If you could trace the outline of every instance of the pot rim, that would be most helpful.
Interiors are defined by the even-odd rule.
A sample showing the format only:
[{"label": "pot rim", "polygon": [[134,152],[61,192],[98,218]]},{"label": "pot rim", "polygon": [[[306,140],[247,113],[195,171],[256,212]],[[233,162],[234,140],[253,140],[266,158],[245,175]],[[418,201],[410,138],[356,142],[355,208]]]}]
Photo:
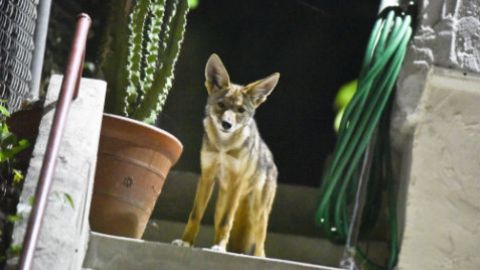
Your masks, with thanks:
[{"label": "pot rim", "polygon": [[183,147],[183,145],[180,140],[170,133],[160,128],[145,123],[138,120],[133,119],[126,117],[108,113],[104,113],[104,116],[108,116],[109,117],[114,118],[134,124],[142,126],[153,131],[161,133],[166,136],[173,140],[177,143]]},{"label": "pot rim", "polygon": [[[183,144],[175,136],[168,132],[162,129],[142,122],[137,120],[122,116],[112,114],[104,113],[103,117],[109,119],[110,123],[117,122],[122,122],[127,125],[136,126],[142,132],[135,134],[130,134],[122,132],[122,136],[118,137],[120,129],[117,127],[110,131],[114,133],[107,133],[109,134],[103,132],[103,123],[102,126],[102,136],[117,138],[124,138],[122,139],[131,138],[135,138],[135,140],[127,139],[137,145],[145,147],[151,147],[156,148],[159,146],[158,142],[155,138],[163,137],[171,143],[167,143],[170,154],[171,160],[173,164],[177,162],[180,156],[183,151]],[[178,151],[178,155],[174,153]],[[173,150],[177,148],[178,146],[178,150]],[[162,143],[161,145],[166,145]]]}]

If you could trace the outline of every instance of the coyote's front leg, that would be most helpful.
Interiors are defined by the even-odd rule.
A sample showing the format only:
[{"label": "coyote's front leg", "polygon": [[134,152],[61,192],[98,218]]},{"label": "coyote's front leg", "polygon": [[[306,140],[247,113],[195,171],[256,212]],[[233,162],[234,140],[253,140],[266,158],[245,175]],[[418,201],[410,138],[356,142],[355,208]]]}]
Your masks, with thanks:
[{"label": "coyote's front leg", "polygon": [[180,239],[173,241],[173,244],[181,246],[191,246],[194,242],[197,236],[200,226],[200,224],[212,193],[215,182],[214,168],[213,166],[202,170],[202,174],[197,185],[197,188],[195,197],[193,207],[189,216],[188,222],[186,226],[181,241]]},{"label": "coyote's front leg", "polygon": [[[238,186],[235,187],[233,186],[226,188],[220,185],[216,205],[214,220],[215,230],[215,234],[214,245],[212,249],[223,252],[227,250],[226,249],[230,236],[236,211],[237,211],[240,199],[241,192],[241,188]],[[230,181],[235,182],[231,178]]]}]

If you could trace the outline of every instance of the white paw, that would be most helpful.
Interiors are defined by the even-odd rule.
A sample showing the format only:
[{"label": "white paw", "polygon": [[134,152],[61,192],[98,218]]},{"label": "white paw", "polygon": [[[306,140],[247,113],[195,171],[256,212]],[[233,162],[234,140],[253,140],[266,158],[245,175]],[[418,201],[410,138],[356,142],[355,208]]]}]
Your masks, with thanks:
[{"label": "white paw", "polygon": [[217,252],[221,252],[224,253],[226,252],[226,248],[219,245],[215,245],[211,247],[210,250]]},{"label": "white paw", "polygon": [[173,241],[172,242],[171,244],[176,246],[185,247],[191,247],[191,244],[180,239],[177,239]]}]

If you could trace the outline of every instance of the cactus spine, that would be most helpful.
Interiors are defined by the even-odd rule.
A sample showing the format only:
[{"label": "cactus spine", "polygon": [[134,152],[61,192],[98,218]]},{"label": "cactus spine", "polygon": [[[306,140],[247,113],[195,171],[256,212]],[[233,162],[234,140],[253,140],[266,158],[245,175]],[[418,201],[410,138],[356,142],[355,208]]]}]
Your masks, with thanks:
[{"label": "cactus spine", "polygon": [[149,123],[153,123],[158,115],[162,110],[172,84],[174,68],[180,51],[185,29],[188,6],[187,0],[136,0],[130,13],[126,15],[124,11],[129,9],[132,4],[132,0],[125,0],[122,8],[113,13],[106,31],[109,38],[105,43],[103,58],[101,68],[109,85],[109,92],[107,98],[107,111],[126,116]]}]

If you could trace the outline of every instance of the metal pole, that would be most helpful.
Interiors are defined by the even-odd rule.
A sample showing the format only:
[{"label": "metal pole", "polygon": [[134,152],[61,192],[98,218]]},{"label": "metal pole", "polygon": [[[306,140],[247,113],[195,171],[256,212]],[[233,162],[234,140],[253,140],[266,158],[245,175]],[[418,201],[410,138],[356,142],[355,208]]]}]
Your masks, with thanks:
[{"label": "metal pole", "polygon": [[367,188],[368,188],[371,166],[373,158],[376,139],[378,135],[378,126],[377,125],[365,152],[361,169],[355,199],[355,203],[350,224],[344,252],[340,265],[343,268],[351,270],[361,269],[355,264],[356,249],[358,242],[363,212],[365,205],[367,194]]},{"label": "metal pole", "polygon": [[51,0],[40,0],[37,9],[37,21],[35,30],[34,35],[34,41],[35,47],[30,68],[32,76],[29,86],[29,92],[28,99],[33,102],[39,98],[40,86],[45,51],[47,34],[48,32],[49,21],[51,5]]},{"label": "metal pole", "polygon": [[81,13],[78,17],[75,34],[58,100],[43,162],[31,212],[21,254],[19,268],[21,270],[31,270],[35,250],[39,235],[51,185],[56,163],[58,152],[70,106],[80,79],[81,71],[83,68],[83,57],[85,50],[88,31],[91,24],[91,20],[89,16]]}]

